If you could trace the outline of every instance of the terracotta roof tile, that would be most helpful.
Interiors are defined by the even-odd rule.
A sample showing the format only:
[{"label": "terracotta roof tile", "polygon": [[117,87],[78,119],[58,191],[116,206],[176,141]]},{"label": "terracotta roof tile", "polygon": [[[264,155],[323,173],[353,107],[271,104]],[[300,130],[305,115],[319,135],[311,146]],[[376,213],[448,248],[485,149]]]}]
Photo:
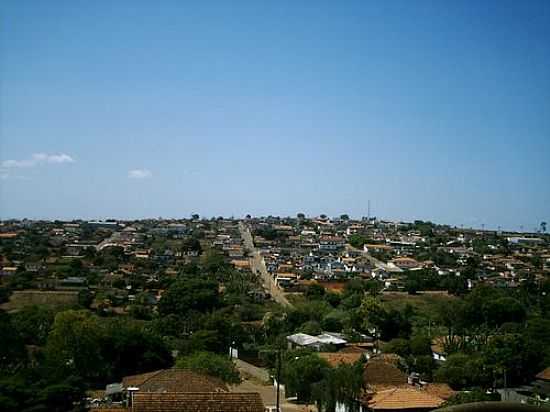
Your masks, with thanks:
[{"label": "terracotta roof tile", "polygon": [[402,360],[402,357],[394,353],[382,353],[371,357],[371,361],[381,361],[392,364],[397,365],[395,366],[399,365]]},{"label": "terracotta roof tile", "polygon": [[339,353],[360,353],[362,354],[367,352],[369,350],[366,348],[364,348],[360,346],[351,344],[345,347],[340,350]]},{"label": "terracotta roof tile", "polygon": [[367,400],[367,406],[374,410],[418,409],[427,409],[439,407],[444,401],[440,398],[424,391],[412,388],[397,387],[395,388],[386,390],[375,393],[371,398]]},{"label": "terracotta roof tile", "polygon": [[537,380],[538,379],[545,380],[550,380],[550,367],[548,367],[536,375]]},{"label": "terracotta roof tile", "polygon": [[134,396],[133,412],[140,412],[214,412],[264,412],[264,406],[259,393],[214,392],[208,393],[201,392],[179,393],[142,393],[138,392]]},{"label": "terracotta roof tile", "polygon": [[127,376],[122,379],[123,386],[126,388],[129,387],[138,387],[140,386],[152,377],[161,372],[162,372],[162,370],[159,370],[151,372],[135,375]]},{"label": "terracotta roof tile", "polygon": [[362,352],[348,353],[337,352],[337,353],[326,352],[322,352],[318,355],[327,361],[333,367],[337,366],[342,363],[347,364],[353,364],[359,360],[364,356]]},{"label": "terracotta roof tile", "polygon": [[452,390],[448,384],[442,383],[429,383],[423,387],[423,390],[430,394],[438,397],[442,399],[446,400],[456,394],[456,391]]},{"label": "terracotta roof tile", "polygon": [[139,388],[141,392],[206,392],[229,391],[224,382],[217,378],[197,373],[188,369],[182,369],[174,368],[172,369],[165,369],[139,375],[128,376],[123,378],[123,386],[126,388],[132,386]]},{"label": "terracotta roof tile", "polygon": [[363,375],[364,382],[366,386],[378,385],[395,386],[407,384],[407,375],[403,372],[393,363],[387,362],[381,359],[373,358],[367,362]]}]

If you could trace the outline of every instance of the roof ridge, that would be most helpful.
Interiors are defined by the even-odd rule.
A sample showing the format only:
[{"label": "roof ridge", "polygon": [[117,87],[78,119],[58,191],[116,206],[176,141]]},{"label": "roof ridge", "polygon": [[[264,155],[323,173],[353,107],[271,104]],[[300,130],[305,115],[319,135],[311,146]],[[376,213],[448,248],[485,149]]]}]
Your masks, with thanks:
[{"label": "roof ridge", "polygon": [[166,371],[166,369],[161,369],[156,371],[150,372],[148,373],[152,374],[145,380],[140,384],[143,385],[149,381],[153,378]]},{"label": "roof ridge", "polygon": [[397,391],[398,387],[393,387],[395,388],[386,389],[378,392],[378,394],[383,394],[383,395],[378,402],[383,401],[390,397]]}]

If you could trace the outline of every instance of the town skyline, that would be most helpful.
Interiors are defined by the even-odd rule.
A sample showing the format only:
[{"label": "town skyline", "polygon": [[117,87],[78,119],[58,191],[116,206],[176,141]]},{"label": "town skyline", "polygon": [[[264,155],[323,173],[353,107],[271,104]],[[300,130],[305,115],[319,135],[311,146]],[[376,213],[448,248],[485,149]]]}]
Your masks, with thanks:
[{"label": "town skyline", "polygon": [[186,215],[129,217],[108,215],[100,216],[37,217],[14,217],[0,218],[0,221],[17,221],[21,220],[38,221],[60,221],[64,222],[77,221],[106,222],[110,221],[125,222],[154,220],[165,221],[183,221],[194,215],[200,216],[198,220],[206,220],[227,219],[231,220],[262,219],[270,217],[281,219],[293,219],[303,213],[305,218],[313,219],[325,216],[329,220],[339,220],[343,216],[347,216],[347,220],[356,221],[365,221],[369,220],[385,222],[404,223],[411,223],[415,221],[423,221],[458,229],[469,230],[512,232],[530,234],[545,233],[546,229],[541,229],[548,224],[546,220],[542,220],[529,226],[520,225],[516,228],[505,227],[500,225],[494,227],[481,222],[469,225],[451,223],[426,219],[411,218],[411,219],[394,218],[364,214],[365,215],[353,215],[346,213],[337,213],[330,215],[322,213],[318,214],[311,214],[298,212],[292,215],[270,214],[255,215],[248,213],[240,215],[226,215],[222,214],[202,215],[199,213],[190,213]]}]

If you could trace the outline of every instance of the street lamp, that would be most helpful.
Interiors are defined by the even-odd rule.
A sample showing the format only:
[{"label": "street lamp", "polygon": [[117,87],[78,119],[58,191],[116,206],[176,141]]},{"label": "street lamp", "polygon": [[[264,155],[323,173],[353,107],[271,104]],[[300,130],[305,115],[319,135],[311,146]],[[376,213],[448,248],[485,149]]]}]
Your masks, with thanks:
[{"label": "street lamp", "polygon": [[128,387],[127,390],[130,394],[131,410],[132,411],[134,411],[134,392],[140,391],[138,387]]},{"label": "street lamp", "polygon": [[238,358],[238,352],[235,345],[235,341],[232,341],[229,348],[229,355],[230,359],[237,358]]}]

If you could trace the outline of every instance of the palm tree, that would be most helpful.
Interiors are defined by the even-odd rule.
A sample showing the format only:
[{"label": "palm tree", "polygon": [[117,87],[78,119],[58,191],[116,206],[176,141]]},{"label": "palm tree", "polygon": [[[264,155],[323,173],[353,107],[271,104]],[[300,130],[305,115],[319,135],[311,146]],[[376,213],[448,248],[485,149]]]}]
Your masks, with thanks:
[{"label": "palm tree", "polygon": [[546,230],[547,222],[544,222],[544,221],[540,223],[540,226],[542,233],[546,233]]}]

